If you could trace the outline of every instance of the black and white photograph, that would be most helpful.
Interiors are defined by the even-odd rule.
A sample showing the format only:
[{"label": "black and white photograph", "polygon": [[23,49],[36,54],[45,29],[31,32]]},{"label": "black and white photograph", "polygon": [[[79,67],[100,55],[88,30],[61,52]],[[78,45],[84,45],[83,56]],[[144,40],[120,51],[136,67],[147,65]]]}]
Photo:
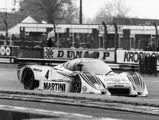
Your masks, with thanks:
[{"label": "black and white photograph", "polygon": [[155,0],[0,0],[0,120],[159,120],[159,13],[159,1]]}]

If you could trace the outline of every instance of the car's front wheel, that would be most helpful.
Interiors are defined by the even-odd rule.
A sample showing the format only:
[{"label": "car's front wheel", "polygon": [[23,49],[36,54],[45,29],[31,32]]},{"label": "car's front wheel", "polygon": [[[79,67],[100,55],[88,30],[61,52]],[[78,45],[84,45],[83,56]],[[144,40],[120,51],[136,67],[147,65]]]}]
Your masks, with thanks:
[{"label": "car's front wheel", "polygon": [[80,93],[81,91],[81,87],[82,85],[80,77],[77,75],[75,78],[74,82],[73,83],[73,92],[76,93]]},{"label": "car's front wheel", "polygon": [[30,69],[26,69],[24,72],[23,77],[23,81],[24,89],[31,90],[33,90],[36,86],[36,81],[34,79],[34,74],[32,70]]}]

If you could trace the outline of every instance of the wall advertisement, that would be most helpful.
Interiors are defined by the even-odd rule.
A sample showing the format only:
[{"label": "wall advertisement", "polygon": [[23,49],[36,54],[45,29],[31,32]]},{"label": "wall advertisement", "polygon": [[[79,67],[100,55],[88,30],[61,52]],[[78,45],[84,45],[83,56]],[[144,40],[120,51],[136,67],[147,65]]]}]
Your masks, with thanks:
[{"label": "wall advertisement", "polygon": [[[159,53],[159,52],[149,51],[135,51],[121,50],[117,50],[117,63],[120,63],[118,64],[123,63],[127,63],[138,64],[141,56],[141,58],[142,58],[146,56],[147,57],[152,57],[150,56],[157,57],[159,58]],[[159,65],[159,59],[157,61],[157,65]]]},{"label": "wall advertisement", "polygon": [[97,50],[99,49],[94,50],[80,49],[70,49],[72,48],[65,49],[61,49],[45,47],[44,50],[44,58],[47,59],[67,59],[82,58],[97,58],[107,62],[115,62],[114,52],[115,53],[113,50]]}]

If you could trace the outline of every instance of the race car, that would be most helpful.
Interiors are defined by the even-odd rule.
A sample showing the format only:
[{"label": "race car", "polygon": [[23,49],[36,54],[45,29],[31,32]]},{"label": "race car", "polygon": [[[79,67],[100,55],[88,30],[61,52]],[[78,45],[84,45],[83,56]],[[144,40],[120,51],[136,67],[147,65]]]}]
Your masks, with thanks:
[{"label": "race car", "polygon": [[23,83],[25,89],[30,90],[36,89],[53,91],[54,92],[64,92],[85,93],[103,94],[110,95],[118,95],[139,96],[148,96],[148,91],[145,83],[143,79],[139,73],[135,72],[128,72],[116,73],[112,71],[108,64],[101,60],[92,58],[76,58],[78,59],[68,60],[68,61],[53,67],[50,66],[40,65],[32,63],[23,64],[19,65],[19,67],[17,71],[18,79],[19,79],[21,83]]}]

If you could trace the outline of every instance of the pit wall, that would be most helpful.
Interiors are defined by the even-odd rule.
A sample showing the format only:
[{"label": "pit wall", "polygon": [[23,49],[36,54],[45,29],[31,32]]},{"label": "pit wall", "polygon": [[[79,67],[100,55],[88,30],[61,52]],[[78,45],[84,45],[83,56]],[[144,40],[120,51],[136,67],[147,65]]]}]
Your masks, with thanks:
[{"label": "pit wall", "polygon": [[[120,50],[114,51],[114,50],[93,49],[83,49],[65,48],[51,48],[47,47],[43,48],[32,48],[15,46],[0,46],[0,58],[9,58],[13,57],[20,58],[32,58],[51,59],[65,59],[67,60],[77,58],[97,58],[102,60],[106,62],[112,63],[123,64],[127,63],[130,64],[138,64],[139,62],[139,58],[141,57],[150,56],[154,56],[158,58],[159,54],[159,52],[147,51],[138,51]],[[159,65],[159,59],[157,59],[157,65]],[[115,53],[116,51],[116,56],[115,58]],[[116,58],[116,60],[114,59]]]}]

